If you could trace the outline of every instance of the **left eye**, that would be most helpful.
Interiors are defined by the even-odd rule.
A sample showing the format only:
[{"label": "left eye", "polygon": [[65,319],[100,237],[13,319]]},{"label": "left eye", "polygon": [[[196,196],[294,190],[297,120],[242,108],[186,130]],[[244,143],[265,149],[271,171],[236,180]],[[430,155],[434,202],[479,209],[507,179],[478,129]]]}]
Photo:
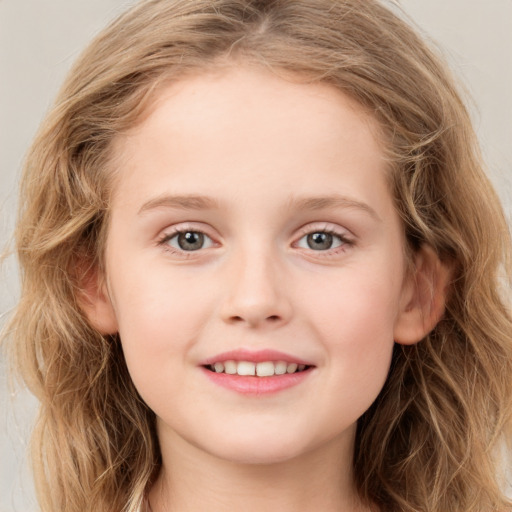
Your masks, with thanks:
[{"label": "left eye", "polygon": [[297,244],[298,247],[319,251],[324,251],[342,246],[345,242],[341,236],[331,233],[322,231],[307,234],[300,239]]},{"label": "left eye", "polygon": [[166,243],[176,249],[183,251],[195,251],[206,248],[211,247],[213,243],[212,239],[202,232],[196,231],[182,231],[184,232],[179,232],[167,238]]}]

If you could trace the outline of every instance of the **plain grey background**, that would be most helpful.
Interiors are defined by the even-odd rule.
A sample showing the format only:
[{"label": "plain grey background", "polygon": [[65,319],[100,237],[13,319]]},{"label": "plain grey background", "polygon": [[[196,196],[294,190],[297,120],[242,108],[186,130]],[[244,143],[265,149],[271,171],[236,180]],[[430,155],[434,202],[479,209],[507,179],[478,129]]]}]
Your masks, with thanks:
[{"label": "plain grey background", "polygon": [[[0,0],[0,247],[4,246],[10,238],[15,215],[17,180],[23,156],[44,114],[48,109],[67,70],[85,44],[112,18],[133,2],[123,0]],[[401,5],[431,40],[441,49],[473,99],[470,106],[491,176],[504,203],[508,217],[512,219],[512,0],[401,0]],[[0,512],[28,512],[37,510],[25,458],[30,420],[34,410],[34,402],[27,393],[18,391],[13,395],[8,387],[4,361],[0,358]],[[15,262],[10,257],[0,273],[0,324],[16,300],[17,291]]]}]

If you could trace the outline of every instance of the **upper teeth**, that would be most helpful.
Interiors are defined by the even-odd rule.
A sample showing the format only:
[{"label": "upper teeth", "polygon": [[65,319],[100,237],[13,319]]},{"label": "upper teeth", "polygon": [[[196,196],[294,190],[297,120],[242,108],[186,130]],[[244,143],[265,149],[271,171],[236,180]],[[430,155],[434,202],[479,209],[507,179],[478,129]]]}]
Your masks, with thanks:
[{"label": "upper teeth", "polygon": [[271,362],[273,361],[268,361],[256,363],[247,361],[239,361],[229,360],[227,361],[214,363],[210,368],[217,372],[217,373],[236,374],[243,376],[258,376],[263,377],[277,375],[282,375],[286,373],[294,373],[297,371],[303,371],[307,366],[303,364],[289,363],[283,361]]}]

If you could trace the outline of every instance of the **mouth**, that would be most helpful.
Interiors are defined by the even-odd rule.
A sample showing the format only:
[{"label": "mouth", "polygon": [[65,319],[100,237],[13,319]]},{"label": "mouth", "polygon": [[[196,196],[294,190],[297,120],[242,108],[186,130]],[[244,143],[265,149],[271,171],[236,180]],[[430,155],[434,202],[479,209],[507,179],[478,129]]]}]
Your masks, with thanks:
[{"label": "mouth", "polygon": [[312,367],[311,365],[302,364],[298,364],[294,362],[278,361],[263,361],[259,362],[245,361],[226,360],[224,361],[218,361],[212,364],[205,365],[204,368],[212,372],[243,376],[266,377],[271,377],[278,375],[293,374],[303,372]]},{"label": "mouth", "polygon": [[316,366],[309,362],[275,350],[267,350],[253,351],[241,349],[220,354],[202,362],[201,367],[206,377],[213,383],[242,395],[262,396],[277,393],[296,386],[310,379]]}]

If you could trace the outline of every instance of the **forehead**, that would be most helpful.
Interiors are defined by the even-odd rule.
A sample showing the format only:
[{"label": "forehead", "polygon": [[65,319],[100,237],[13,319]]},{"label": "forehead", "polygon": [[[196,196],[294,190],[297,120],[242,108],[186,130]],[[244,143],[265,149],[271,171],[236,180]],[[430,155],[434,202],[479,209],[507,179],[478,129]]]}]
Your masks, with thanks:
[{"label": "forehead", "polygon": [[199,73],[159,89],[154,101],[141,122],[115,141],[114,152],[119,178],[114,195],[114,202],[132,191],[141,197],[155,192],[152,187],[176,189],[181,193],[215,194],[232,193],[234,187],[246,185],[248,180],[255,185],[270,178],[268,194],[272,187],[290,188],[292,180],[298,194],[313,193],[316,186],[319,194],[325,191],[327,174],[337,174],[341,170],[351,170],[344,178],[350,181],[362,168],[373,170],[379,182],[385,182],[387,167],[378,122],[355,101],[332,86],[322,83],[309,84],[290,76],[284,78],[264,70],[240,66]]}]

